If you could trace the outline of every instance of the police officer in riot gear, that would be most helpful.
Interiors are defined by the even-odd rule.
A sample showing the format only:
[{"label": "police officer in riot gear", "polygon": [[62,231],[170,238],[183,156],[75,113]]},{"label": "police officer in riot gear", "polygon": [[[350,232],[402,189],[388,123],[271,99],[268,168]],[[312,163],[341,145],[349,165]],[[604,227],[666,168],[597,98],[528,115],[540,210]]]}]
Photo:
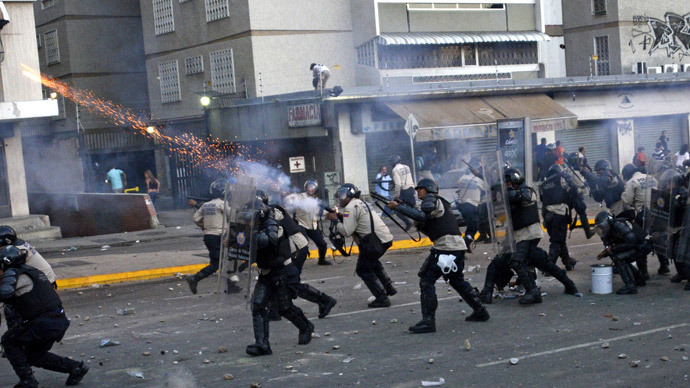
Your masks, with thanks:
[{"label": "police officer in riot gear", "polygon": [[479,227],[479,217],[478,206],[481,204],[482,194],[488,190],[488,185],[484,180],[480,171],[481,167],[476,159],[470,162],[468,171],[457,181],[458,190],[456,191],[457,197],[457,207],[467,224],[464,239],[468,252],[471,253],[471,245],[474,241],[474,237]]},{"label": "police officer in riot gear", "polygon": [[581,171],[588,183],[591,189],[591,196],[598,202],[604,202],[611,213],[617,217],[622,215],[625,216],[624,212],[628,209],[623,201],[621,197],[624,190],[624,181],[619,175],[612,170],[608,161],[604,160],[600,160],[596,162],[594,167],[595,173],[591,173],[585,169]]},{"label": "police officer in riot gear", "polygon": [[[288,238],[290,245],[290,252],[292,256],[294,265],[297,269],[299,275],[301,275],[303,267],[308,255],[308,240],[305,232],[289,214],[283,207],[277,204],[269,205],[269,199],[266,193],[261,190],[257,190],[256,196],[261,202],[272,210],[272,216],[283,229]],[[301,279],[300,282],[294,286],[299,297],[318,305],[319,309],[319,318],[325,318],[330,312],[337,302],[335,299],[307,284],[301,283]],[[272,304],[270,308],[275,308]],[[272,310],[271,315],[275,315]]]},{"label": "police officer in riot gear", "polygon": [[[299,329],[298,344],[303,345],[310,343],[314,326],[306,317],[301,309],[294,305],[292,301],[298,294],[297,288],[300,282],[299,277],[299,272],[292,262],[293,255],[290,238],[291,231],[284,228],[274,217],[274,212],[260,200],[256,200],[252,207],[257,210],[254,219],[257,224],[257,244],[256,263],[260,274],[252,295],[252,312],[255,343],[247,346],[246,351],[248,355],[255,356],[268,355],[272,354],[269,342],[269,306],[274,299],[279,313]],[[294,228],[297,229],[293,221]]]},{"label": "police officer in riot gear", "polygon": [[[632,218],[637,225],[644,228],[646,225],[644,218],[648,211],[650,198],[646,198],[648,194],[651,198],[651,189],[657,189],[658,183],[651,175],[648,175],[633,164],[628,164],[623,167],[622,174],[623,178],[626,182],[624,188],[621,199],[627,209],[625,213],[620,215],[621,217]],[[651,279],[648,270],[647,256],[639,258],[637,266],[646,280]],[[668,262],[663,256],[659,256],[660,263],[659,274],[668,274],[670,271]]]},{"label": "police officer in riot gear", "polygon": [[546,178],[548,169],[552,166],[555,165],[559,158],[556,154],[556,145],[552,143],[549,143],[546,148],[546,152],[542,161],[542,165],[538,179],[540,181]]},{"label": "police officer in riot gear", "polygon": [[546,178],[540,185],[540,195],[542,203],[542,215],[544,220],[544,224],[550,237],[550,243],[548,257],[549,261],[555,264],[560,256],[567,272],[573,270],[577,261],[570,257],[566,243],[568,227],[570,223],[570,213],[568,204],[570,203],[570,193],[578,188],[571,184],[563,177],[562,169],[557,165],[553,165],[548,169]]},{"label": "police officer in riot gear", "polygon": [[528,305],[542,302],[541,290],[536,286],[534,279],[529,275],[528,262],[543,235],[540,221],[536,194],[532,188],[525,185],[523,175],[517,168],[508,168],[503,172],[507,187],[507,193],[516,244],[516,250],[512,255],[510,265],[526,291],[519,303],[523,305]]},{"label": "police officer in riot gear", "polygon": [[[229,206],[225,202],[225,191],[227,180],[220,178],[211,183],[209,191],[212,200],[204,203],[194,214],[193,219],[196,224],[203,229],[204,237],[204,243],[209,252],[209,265],[200,270],[197,274],[187,277],[186,280],[192,293],[196,295],[198,282],[212,275],[218,270],[220,257],[222,233],[223,224],[228,225]],[[236,292],[240,289],[236,283],[240,280],[235,276],[232,280],[229,292]]]},{"label": "police officer in riot gear", "polygon": [[[686,274],[686,266],[683,259],[678,260],[677,253],[679,238],[683,229],[683,221],[688,195],[684,177],[674,169],[668,169],[660,176],[657,189],[652,189],[650,205],[650,233],[655,253],[658,257],[660,262],[668,264],[673,259],[677,273],[671,279],[671,283],[680,283],[686,276],[690,277],[690,272]],[[658,272],[662,274],[662,264]],[[690,286],[686,287],[690,291]]]},{"label": "police officer in riot gear", "polygon": [[415,188],[419,197],[422,201],[421,210],[395,201],[390,202],[387,206],[392,209],[404,214],[416,221],[420,231],[429,236],[434,245],[419,272],[420,282],[420,296],[422,315],[422,320],[408,329],[412,333],[422,333],[435,332],[435,312],[438,305],[435,286],[436,281],[442,276],[461,296],[474,311],[465,321],[487,321],[490,317],[488,312],[479,297],[479,292],[463,279],[464,261],[466,246],[451,210],[450,205],[447,201],[438,195],[438,189],[436,183],[429,179],[421,179]]},{"label": "police officer in riot gear", "polygon": [[[412,173],[409,167],[401,162],[401,157],[398,155],[393,155],[388,159],[392,166],[391,172],[391,176],[393,180],[393,187],[390,191],[391,198],[398,199],[402,202],[414,207],[415,205],[415,197],[414,182]],[[397,215],[405,224],[405,231],[407,231],[414,225],[408,218],[401,214]]]},{"label": "police officer in riot gear", "polygon": [[625,285],[615,293],[620,294],[635,294],[638,292],[637,287],[646,285],[644,277],[631,263],[637,261],[641,256],[645,257],[651,250],[645,240],[640,228],[635,225],[630,221],[625,219],[616,219],[612,213],[607,211],[602,211],[595,218],[595,231],[601,238],[605,248],[596,258],[600,260],[605,257],[610,256]]},{"label": "police officer in riot gear", "polygon": [[318,227],[318,220],[323,210],[321,203],[317,196],[319,185],[317,180],[312,178],[306,181],[304,185],[304,192],[288,196],[286,200],[286,206],[290,200],[295,205],[292,209],[294,218],[304,232],[316,245],[318,249],[318,265],[332,265],[326,259],[326,255],[328,246],[324,239],[322,231]]},{"label": "police officer in riot gear", "polygon": [[[587,207],[584,198],[589,195],[590,190],[586,180],[581,172],[584,167],[585,160],[583,155],[579,153],[571,153],[566,161],[569,167],[563,171],[564,176],[576,187],[570,193],[570,201],[569,206],[571,210],[574,210],[579,218],[587,239],[590,239],[595,233],[591,230],[588,217],[586,211]],[[575,226],[572,224],[571,229]]]},{"label": "police officer in riot gear", "polygon": [[[512,254],[507,252],[495,256],[487,268],[484,287],[480,293],[480,297],[483,303],[488,304],[492,303],[494,287],[501,289],[508,284],[513,275],[510,265]],[[582,296],[578,291],[573,281],[568,277],[566,272],[557,266],[548,259],[548,255],[543,249],[536,247],[528,259],[528,266],[536,268],[554,277],[562,283],[565,288],[564,293],[571,295]],[[530,271],[530,275],[534,277],[536,274]]]},{"label": "police officer in riot gear", "polygon": [[8,359],[20,381],[15,387],[24,388],[34,388],[39,386],[31,367],[34,366],[49,370],[69,374],[65,384],[69,386],[77,385],[87,373],[89,369],[84,362],[78,362],[49,352],[54,343],[61,341],[69,325],[69,321],[65,315],[60,298],[44,273],[35,268],[25,265],[26,254],[11,245],[0,250],[0,302],[11,305],[22,318],[22,322],[10,328],[3,335],[1,341]]},{"label": "police officer in riot gear", "polygon": [[[334,193],[339,203],[338,213],[328,213],[325,218],[331,221],[338,220],[337,232],[344,237],[353,236],[359,247],[359,253],[355,271],[376,299],[367,305],[371,308],[390,307],[391,303],[389,297],[397,293],[392,281],[379,260],[392,245],[393,237],[388,228],[377,213],[372,211],[371,207],[360,199],[361,193],[355,185],[346,182]],[[378,239],[378,245],[374,240]]]}]

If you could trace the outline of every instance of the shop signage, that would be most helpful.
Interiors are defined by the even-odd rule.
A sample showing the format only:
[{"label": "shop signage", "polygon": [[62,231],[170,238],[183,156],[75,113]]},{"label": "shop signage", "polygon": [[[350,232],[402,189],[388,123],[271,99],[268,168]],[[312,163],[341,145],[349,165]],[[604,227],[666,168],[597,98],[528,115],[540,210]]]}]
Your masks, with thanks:
[{"label": "shop signage", "polygon": [[514,168],[518,168],[524,175],[525,171],[524,119],[512,119],[510,120],[501,120],[497,121],[499,145],[504,161],[509,163]]},{"label": "shop signage", "polygon": [[551,120],[532,121],[532,133],[541,132],[546,132],[550,131],[563,130],[567,129],[566,125],[565,120],[561,119],[555,119]]},{"label": "shop signage", "polygon": [[463,139],[491,137],[496,137],[496,125],[493,123],[487,124],[468,125],[456,127],[425,129],[419,129],[416,139],[418,142],[446,140],[453,139]]},{"label": "shop signage", "polygon": [[289,160],[290,169],[290,173],[297,173],[304,172],[306,171],[305,160],[304,156],[300,156],[296,157],[290,157]]},{"label": "shop signage", "polygon": [[320,125],[322,124],[321,108],[320,104],[316,103],[306,104],[288,106],[288,127],[292,128],[295,127],[300,127]]}]

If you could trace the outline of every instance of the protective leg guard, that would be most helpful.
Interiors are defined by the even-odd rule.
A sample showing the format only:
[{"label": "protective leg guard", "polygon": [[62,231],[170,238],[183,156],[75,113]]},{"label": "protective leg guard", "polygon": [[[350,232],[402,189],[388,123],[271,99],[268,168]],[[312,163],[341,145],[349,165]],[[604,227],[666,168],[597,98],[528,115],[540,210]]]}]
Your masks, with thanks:
[{"label": "protective leg guard", "polygon": [[481,301],[485,304],[491,304],[493,297],[493,290],[495,286],[496,272],[496,265],[493,260],[492,261],[487,268],[487,271],[485,279],[485,284],[482,290],[479,295]]},{"label": "protective leg guard", "polygon": [[660,255],[658,257],[660,264],[660,266],[657,272],[660,275],[666,275],[670,273],[669,262],[668,258],[664,256]]},{"label": "protective leg guard", "polygon": [[519,304],[524,305],[528,305],[542,303],[542,299],[541,292],[540,288],[536,287],[529,290],[523,295],[519,301]]},{"label": "protective leg guard", "polygon": [[372,308],[377,308],[390,307],[391,303],[383,287],[376,277],[372,279],[365,279],[364,282],[367,287],[376,299],[367,305]]},{"label": "protective leg guard", "polygon": [[311,340],[311,336],[314,330],[314,325],[307,319],[302,310],[297,307],[293,305],[289,308],[285,310],[281,311],[281,316],[282,315],[291,322],[294,326],[299,329],[298,345],[304,345],[308,344]]},{"label": "protective leg guard", "polygon": [[577,260],[573,259],[569,254],[569,252],[566,244],[562,244],[561,246],[561,250],[560,255],[566,271],[572,271],[574,268],[577,262]]},{"label": "protective leg guard", "polygon": [[[70,372],[65,384],[65,385],[70,386],[74,386],[79,384],[83,378],[89,371],[89,367],[83,362],[77,364]],[[75,361],[69,360],[73,362]]]},{"label": "protective leg guard", "polygon": [[427,333],[436,332],[435,323],[435,313],[437,306],[437,299],[435,293],[425,287],[421,287],[420,294],[420,300],[422,315],[422,320],[407,329],[414,334]]},{"label": "protective leg guard", "polygon": [[255,343],[247,346],[246,351],[250,356],[260,356],[273,354],[268,340],[268,319],[264,316],[256,313],[253,317],[253,327],[255,339]]},{"label": "protective leg guard", "polygon": [[619,267],[619,272],[625,286],[615,292],[620,295],[631,294],[635,294],[638,292],[637,287],[635,284],[633,272],[632,268],[630,264],[626,262],[620,262],[616,265]]},{"label": "protective leg guard", "polygon": [[464,319],[467,321],[481,322],[489,320],[490,316],[487,310],[483,304],[478,291],[475,287],[471,291],[462,293],[462,297],[469,306],[473,309],[473,313]]},{"label": "protective leg guard", "polygon": [[382,265],[379,265],[374,271],[377,277],[382,284],[388,296],[392,296],[397,294],[397,289],[393,286],[393,282],[387,274],[385,270]]},{"label": "protective leg guard", "polygon": [[198,274],[187,276],[186,280],[192,293],[193,294],[197,294],[197,286],[200,279],[198,279]]},{"label": "protective leg guard", "polygon": [[19,367],[14,369],[20,380],[13,388],[39,388],[39,382],[35,378],[31,367]]},{"label": "protective leg guard", "polygon": [[548,261],[554,264],[556,264],[558,260],[558,257],[561,251],[561,246],[557,243],[550,243],[549,248],[548,256],[547,257]]},{"label": "protective leg guard", "polygon": [[[650,276],[648,270],[648,266],[647,257],[646,257],[639,259],[636,261],[637,267],[641,276],[642,276],[642,281],[641,283],[645,283],[643,281],[650,280]],[[643,286],[646,284],[636,284],[639,286]],[[636,276],[636,282],[638,282],[637,277],[637,273]]]}]

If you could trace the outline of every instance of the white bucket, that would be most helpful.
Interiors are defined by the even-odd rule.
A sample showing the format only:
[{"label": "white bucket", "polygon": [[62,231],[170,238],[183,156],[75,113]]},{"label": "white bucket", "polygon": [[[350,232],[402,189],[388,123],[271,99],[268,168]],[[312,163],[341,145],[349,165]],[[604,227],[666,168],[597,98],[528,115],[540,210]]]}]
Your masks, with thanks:
[{"label": "white bucket", "polygon": [[603,264],[594,264],[596,265],[591,265],[592,269],[592,281],[591,292],[595,294],[609,294],[613,292],[612,278],[613,274],[612,266]]}]

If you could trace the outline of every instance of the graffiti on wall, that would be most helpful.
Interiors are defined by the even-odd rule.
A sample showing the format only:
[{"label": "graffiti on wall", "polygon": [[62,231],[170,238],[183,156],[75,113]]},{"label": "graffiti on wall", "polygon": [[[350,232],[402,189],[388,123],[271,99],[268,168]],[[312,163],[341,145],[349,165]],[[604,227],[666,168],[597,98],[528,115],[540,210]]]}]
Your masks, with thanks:
[{"label": "graffiti on wall", "polygon": [[690,13],[686,14],[682,16],[675,13],[669,12],[664,15],[663,20],[646,16],[633,16],[633,22],[632,37],[628,44],[631,48],[632,52],[636,53],[638,49],[647,52],[650,56],[657,51],[665,50],[666,57],[675,58],[679,61],[686,57],[690,57]]}]

